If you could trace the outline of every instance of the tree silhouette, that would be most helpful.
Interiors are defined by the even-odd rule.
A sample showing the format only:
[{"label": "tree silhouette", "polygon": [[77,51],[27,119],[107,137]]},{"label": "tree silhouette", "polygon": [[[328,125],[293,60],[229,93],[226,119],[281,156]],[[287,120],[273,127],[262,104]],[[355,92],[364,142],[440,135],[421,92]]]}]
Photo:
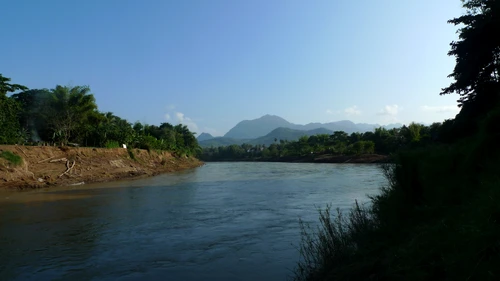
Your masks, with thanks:
[{"label": "tree silhouette", "polygon": [[[449,76],[455,79],[447,88],[442,89],[441,95],[445,94],[456,93],[460,95],[459,102],[461,106],[470,102],[487,103],[498,100],[500,75],[500,1],[496,0],[468,0],[463,2],[463,7],[466,8],[466,14],[448,21],[450,24],[465,26],[458,30],[459,36],[459,40],[450,43],[451,49],[448,54],[456,57],[456,64],[454,70]],[[496,97],[481,97],[487,95]]]}]

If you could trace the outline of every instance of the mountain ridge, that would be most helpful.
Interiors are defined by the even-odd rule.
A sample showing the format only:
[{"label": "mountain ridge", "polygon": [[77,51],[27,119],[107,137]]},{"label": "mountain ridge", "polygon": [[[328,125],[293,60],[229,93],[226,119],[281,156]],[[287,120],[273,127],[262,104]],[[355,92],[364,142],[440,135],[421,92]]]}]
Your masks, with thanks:
[{"label": "mountain ridge", "polygon": [[197,138],[198,141],[202,141],[211,139],[215,138],[210,134],[208,133],[204,133],[204,132],[200,134]]},{"label": "mountain ridge", "polygon": [[[280,127],[306,131],[309,130],[323,128],[333,131],[344,131],[349,134],[356,132],[365,132],[374,130],[375,128],[382,127],[386,128],[386,126],[382,126],[378,124],[359,123],[355,123],[349,120],[341,120],[327,123],[313,122],[304,125],[300,124],[294,124],[279,116],[267,114],[258,118],[250,120],[244,120],[239,122],[222,137],[237,139],[253,139],[265,136],[275,129]],[[398,123],[386,125],[388,128],[401,127],[403,124]]]},{"label": "mountain ridge", "polygon": [[209,134],[205,133],[200,134],[197,139],[201,147],[214,146],[219,146],[235,144],[240,145],[244,143],[253,144],[264,144],[268,145],[274,142],[274,139],[283,140],[294,141],[298,139],[302,136],[309,136],[319,134],[330,134],[336,131],[343,131],[349,134],[356,132],[368,132],[380,127],[390,129],[403,126],[399,123],[391,124],[384,126],[377,124],[359,123],[355,123],[349,120],[342,120],[326,123],[312,122],[304,125],[292,123],[279,116],[267,114],[258,118],[250,120],[244,120],[239,122],[222,137],[214,137]]}]

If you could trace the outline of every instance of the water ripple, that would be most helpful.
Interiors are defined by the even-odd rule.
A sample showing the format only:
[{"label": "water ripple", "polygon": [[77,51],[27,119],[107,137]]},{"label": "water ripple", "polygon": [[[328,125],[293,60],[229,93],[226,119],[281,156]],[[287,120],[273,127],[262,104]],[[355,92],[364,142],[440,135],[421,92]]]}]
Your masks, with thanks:
[{"label": "water ripple", "polygon": [[0,201],[0,280],[140,280],[285,280],[298,258],[297,246],[300,240],[298,219],[317,224],[317,209],[329,203],[344,210],[352,206],[354,200],[367,201],[366,194],[376,194],[385,181],[379,168],[373,165],[257,163],[210,163],[196,170],[135,181],[127,183],[94,185],[77,189],[56,189],[50,192],[32,192],[8,195],[9,200]]}]

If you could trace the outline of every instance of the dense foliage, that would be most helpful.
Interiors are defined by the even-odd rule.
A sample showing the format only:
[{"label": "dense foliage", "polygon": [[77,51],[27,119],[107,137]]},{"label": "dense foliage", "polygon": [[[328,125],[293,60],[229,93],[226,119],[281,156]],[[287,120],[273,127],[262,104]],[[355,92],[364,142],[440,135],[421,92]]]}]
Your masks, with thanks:
[{"label": "dense foliage", "polygon": [[334,155],[349,155],[370,154],[374,153],[381,154],[390,154],[395,152],[402,148],[424,146],[441,140],[445,134],[443,123],[435,123],[429,126],[425,126],[417,123],[411,123],[410,125],[388,130],[381,127],[376,129],[372,132],[348,134],[342,131],[337,131],[330,135],[326,134],[321,134],[310,136],[302,136],[296,141],[278,140],[276,138],[274,143],[268,146],[264,145],[254,145],[246,144],[204,148],[201,155],[201,159],[207,161],[238,160],[283,160],[307,157],[311,155],[325,154]]},{"label": "dense foliage", "polygon": [[[63,145],[76,145],[98,147],[121,147],[121,144],[125,144],[129,147],[175,151],[181,154],[198,154],[200,150],[194,134],[183,124],[174,125],[164,122],[160,126],[137,123],[133,124],[109,112],[99,112],[94,96],[88,86],[80,86],[70,87],[57,85],[54,89],[28,89],[24,86],[9,83],[11,80],[0,75],[0,144],[24,144],[44,142],[55,143]],[[10,96],[6,94],[10,92],[18,92]]]},{"label": "dense foliage", "polygon": [[388,184],[378,196],[373,197],[370,206],[356,205],[347,216],[340,213],[331,214],[329,208],[321,212],[319,229],[309,228],[307,224],[302,224],[303,238],[300,248],[302,257],[296,268],[295,280],[500,280],[500,186],[500,100],[499,61],[500,39],[500,0],[470,0],[463,2],[467,14],[449,22],[465,26],[459,30],[460,40],[451,44],[452,49],[449,54],[456,57],[457,63],[452,76],[455,80],[443,93],[459,93],[462,109],[455,119],[447,121],[440,130],[443,142],[424,147],[403,149],[396,154],[395,164],[384,166]]}]

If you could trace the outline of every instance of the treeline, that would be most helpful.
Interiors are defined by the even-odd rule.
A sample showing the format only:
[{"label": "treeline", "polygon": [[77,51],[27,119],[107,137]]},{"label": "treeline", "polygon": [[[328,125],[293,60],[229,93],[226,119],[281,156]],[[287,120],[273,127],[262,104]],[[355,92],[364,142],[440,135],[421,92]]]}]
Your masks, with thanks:
[{"label": "treeline", "polygon": [[279,140],[275,138],[275,143],[268,146],[264,145],[254,145],[246,144],[203,148],[200,158],[205,161],[244,160],[277,160],[282,159],[307,157],[322,154],[339,155],[382,154],[387,155],[395,152],[402,148],[419,147],[433,143],[445,141],[448,135],[447,131],[451,125],[451,121],[446,121],[443,123],[434,123],[430,126],[414,123],[402,127],[389,130],[381,127],[376,129],[372,132],[356,133],[348,134],[342,131],[337,131],[330,135],[326,134],[321,134],[310,136],[302,136],[296,141]]},{"label": "treeline", "polygon": [[[137,122],[133,124],[109,112],[99,112],[94,96],[90,92],[90,88],[86,86],[67,87],[58,85],[53,89],[30,89],[19,84],[12,84],[9,78],[3,77],[0,73],[0,144],[31,144],[48,143],[62,145],[72,145],[115,148],[125,144],[130,148],[167,150],[189,155],[200,153],[200,148],[194,135],[184,124],[174,125],[163,122],[160,126],[143,124]],[[9,96],[6,94],[17,92]]]}]

